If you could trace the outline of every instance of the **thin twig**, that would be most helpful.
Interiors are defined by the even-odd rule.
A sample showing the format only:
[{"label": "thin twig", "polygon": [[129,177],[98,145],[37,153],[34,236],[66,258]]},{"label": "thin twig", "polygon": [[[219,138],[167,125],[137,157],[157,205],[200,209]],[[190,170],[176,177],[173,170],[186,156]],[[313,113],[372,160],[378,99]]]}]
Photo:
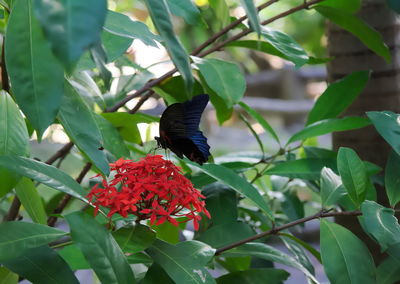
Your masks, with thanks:
[{"label": "thin twig", "polygon": [[131,114],[133,114],[137,112],[140,108],[154,93],[154,91],[149,91],[148,93],[141,97],[137,103],[134,108],[131,108],[133,109],[128,112]]},{"label": "thin twig", "polygon": [[[66,194],[55,209],[54,208],[53,215],[55,215],[60,214],[68,204],[73,196]],[[92,165],[89,161],[79,174],[76,180],[80,184],[87,173],[88,173]],[[58,217],[56,216],[50,216],[48,219],[47,224],[52,227],[54,226],[56,222]]]},{"label": "thin twig", "polygon": [[16,219],[19,213],[19,208],[20,210],[21,203],[18,197],[16,196],[15,196],[9,210],[7,214],[4,218],[3,220],[6,221],[12,221]]},{"label": "thin twig", "polygon": [[52,156],[48,159],[45,163],[50,165],[54,163],[57,159],[61,158],[67,155],[70,151],[74,145],[74,143],[72,142],[70,142],[66,144]]},{"label": "thin twig", "polygon": [[300,224],[316,219],[321,218],[341,216],[358,216],[362,215],[362,211],[354,211],[332,212],[321,211],[310,216],[296,220],[292,222],[282,225],[261,233],[257,234],[253,236],[231,244],[221,248],[217,249],[215,255],[218,255],[226,251],[244,244],[253,241],[267,236],[276,234],[281,231]]}]

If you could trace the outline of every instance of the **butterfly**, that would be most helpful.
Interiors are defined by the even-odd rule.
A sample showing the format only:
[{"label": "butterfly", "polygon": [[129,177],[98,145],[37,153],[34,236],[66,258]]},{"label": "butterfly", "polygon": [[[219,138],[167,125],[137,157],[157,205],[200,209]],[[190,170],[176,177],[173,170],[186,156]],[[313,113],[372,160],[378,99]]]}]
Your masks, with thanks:
[{"label": "butterfly", "polygon": [[210,147],[207,143],[207,139],[199,129],[199,125],[202,114],[209,100],[209,96],[206,94],[196,95],[192,100],[181,103],[176,103],[168,106],[162,114],[160,120],[159,133],[160,137],[155,137],[158,146],[165,149],[169,148],[173,152],[179,157],[182,158],[185,156],[192,161],[196,162],[201,165],[207,161],[209,156],[211,155],[209,151]]}]

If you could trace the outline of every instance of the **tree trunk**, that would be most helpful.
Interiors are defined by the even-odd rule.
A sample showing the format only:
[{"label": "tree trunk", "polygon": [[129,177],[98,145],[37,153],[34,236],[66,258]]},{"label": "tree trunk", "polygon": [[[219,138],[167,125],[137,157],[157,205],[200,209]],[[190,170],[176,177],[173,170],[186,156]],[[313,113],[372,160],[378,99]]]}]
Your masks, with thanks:
[{"label": "tree trunk", "polygon": [[[351,34],[332,24],[328,25],[328,48],[329,56],[336,58],[328,64],[328,81],[333,82],[355,71],[366,70],[372,70],[371,79],[362,93],[359,97],[346,112],[345,115],[356,115],[365,116],[365,112],[387,110],[399,113],[400,109],[400,23],[395,14],[386,5],[385,0],[363,0],[359,16],[382,35],[392,55],[392,60],[389,64],[381,57],[376,55]],[[342,146],[349,147],[355,150],[363,160],[372,162],[384,168],[390,149],[389,145],[383,140],[374,128],[370,126],[359,130],[337,133],[333,134],[333,146],[336,150]],[[337,221],[350,229],[359,236],[362,231],[355,219],[343,220],[338,219]],[[382,188],[377,188],[378,202],[386,205],[388,204],[385,192]],[[378,262],[382,259],[378,246],[368,242],[371,251]],[[364,234],[363,240],[370,239]]]}]

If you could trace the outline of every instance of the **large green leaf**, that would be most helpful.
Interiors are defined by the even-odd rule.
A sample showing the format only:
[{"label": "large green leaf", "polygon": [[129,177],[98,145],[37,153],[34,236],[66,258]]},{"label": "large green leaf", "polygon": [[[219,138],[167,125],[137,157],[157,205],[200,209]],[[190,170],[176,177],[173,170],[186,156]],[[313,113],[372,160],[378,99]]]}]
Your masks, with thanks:
[{"label": "large green leaf", "polygon": [[286,34],[280,31],[270,28],[264,27],[262,31],[262,35],[265,39],[268,42],[280,52],[284,54],[288,60],[292,61],[296,66],[296,67],[300,67],[308,62],[309,58],[307,54],[304,49],[300,46],[298,44],[293,38]]},{"label": "large green leaf", "polygon": [[4,267],[0,267],[0,284],[18,284],[18,275],[16,274]]},{"label": "large green leaf", "polygon": [[133,254],[142,251],[150,246],[154,241],[156,237],[156,233],[150,228],[144,225],[139,224],[132,228],[121,228],[114,232],[112,234],[115,239],[124,253],[128,253]]},{"label": "large green leaf", "polygon": [[391,246],[400,243],[400,226],[394,214],[394,210],[382,206],[372,201],[367,200],[362,203],[361,210],[363,214],[364,224],[364,229],[380,244],[381,248],[385,251]]},{"label": "large green leaf", "polygon": [[128,149],[123,140],[123,139],[117,129],[108,121],[100,115],[94,114],[95,120],[99,128],[102,138],[104,144],[104,148],[110,152],[114,157],[118,159],[118,158],[123,157],[128,158],[130,154]]},{"label": "large green leaf", "polygon": [[148,46],[158,47],[156,41],[160,39],[157,36],[150,32],[149,28],[143,22],[131,20],[129,17],[123,14],[108,10],[106,20],[104,26],[104,30],[112,34],[132,39],[138,39]]},{"label": "large green leaf", "polygon": [[[29,153],[29,138],[26,124],[17,106],[9,95],[4,91],[0,91],[0,155],[13,155],[24,156]],[[0,191],[0,198],[6,194],[15,186],[18,181],[18,177],[15,173],[11,172],[4,168],[0,168],[0,178],[1,182]]]},{"label": "large green leaf", "polygon": [[254,0],[241,0],[241,3],[245,10],[251,27],[257,34],[259,38],[261,35],[261,27],[257,9],[253,1]]},{"label": "large green leaf", "polygon": [[263,127],[266,132],[270,133],[277,143],[280,144],[280,141],[278,136],[271,126],[270,125],[260,114],[243,102],[239,102],[239,105],[248,112],[250,116],[254,119]]},{"label": "large green leaf", "polygon": [[287,271],[279,269],[267,268],[260,268],[256,269],[251,269],[243,271],[238,271],[223,275],[217,278],[217,284],[234,284],[253,283],[274,284],[278,284],[282,283],[291,275]]},{"label": "large green leaf", "polygon": [[17,185],[15,189],[18,197],[25,209],[27,211],[33,222],[41,224],[47,224],[47,218],[43,203],[41,198],[33,182],[30,179],[23,177]]},{"label": "large green leaf", "polygon": [[171,284],[175,284],[175,283],[168,275],[165,271],[159,264],[155,263],[153,263],[149,268],[145,276],[141,282],[139,283],[144,284],[152,284],[156,283]]},{"label": "large green leaf", "polygon": [[86,260],[82,252],[76,245],[72,244],[67,246],[66,246],[60,250],[58,252],[60,256],[64,259],[73,270],[85,269],[89,269],[91,268],[87,261]]},{"label": "large green leaf", "polygon": [[66,132],[71,139],[85,155],[86,154],[93,164],[107,176],[109,172],[109,168],[105,153],[99,148],[103,147],[102,142],[102,136],[94,117],[94,113],[90,110],[83,100],[71,86],[67,81],[65,84],[65,95],[59,112],[58,117]]},{"label": "large green leaf", "polygon": [[205,231],[201,232],[198,238],[198,240],[208,244],[213,247],[218,248],[228,245],[255,235],[255,231],[246,223],[238,221],[233,221],[235,222],[221,224],[219,225],[214,225],[209,228]]},{"label": "large green leaf", "polygon": [[330,133],[351,130],[361,128],[370,125],[370,121],[366,118],[354,116],[350,117],[338,118],[333,118],[321,120],[311,124],[307,126],[303,129],[296,133],[288,140],[287,144],[289,144],[296,141],[305,140],[312,137],[324,135]]},{"label": "large green leaf", "polygon": [[360,72],[355,72],[329,85],[328,87],[318,99],[309,114],[307,120],[307,125],[311,124],[318,121],[330,118],[334,118],[341,114],[354,101],[364,88],[368,81],[370,76],[370,71],[358,71]]},{"label": "large green leaf", "polygon": [[389,256],[386,260],[381,263],[377,268],[377,283],[382,284],[389,284],[398,283],[395,281],[400,281],[400,260],[394,257]]},{"label": "large green leaf", "polygon": [[276,249],[273,247],[263,243],[248,243],[227,251],[222,254],[222,256],[230,257],[233,256],[249,256],[256,257],[278,263],[286,265],[298,269],[304,273],[308,277],[314,281],[315,283],[319,283],[313,275],[301,264],[295,259],[289,255],[281,251]]},{"label": "large green leaf", "polygon": [[365,166],[365,165],[354,150],[345,147],[341,147],[338,152],[337,164],[338,170],[342,179],[343,184],[347,191],[350,198],[357,207],[364,201],[367,189],[367,186],[369,181]]},{"label": "large green leaf", "polygon": [[0,223],[0,262],[18,257],[26,251],[49,243],[57,239],[66,234],[65,232],[43,225],[18,221]]},{"label": "large green leaf", "polygon": [[3,263],[7,268],[11,270],[34,283],[49,284],[57,284],[61,283],[66,284],[79,284],[78,280],[69,266],[57,253],[57,252],[47,246],[41,246],[27,251],[22,255],[16,258],[11,259],[4,262]]},{"label": "large green leaf", "polygon": [[87,0],[83,1],[77,0],[33,0],[36,15],[41,24],[50,43],[54,53],[64,65],[70,73],[85,50],[100,41],[100,33],[104,24],[107,12],[107,4],[106,0]]},{"label": "large green leaf", "polygon": [[332,284],[352,283],[369,284],[376,283],[376,270],[373,259],[364,243],[348,230],[337,224],[329,222],[325,220],[321,220],[320,242],[323,265],[325,271]]},{"label": "large green leaf", "polygon": [[167,0],[167,2],[168,6],[171,11],[171,13],[177,16],[179,16],[183,18],[187,24],[194,25],[200,24],[202,20],[200,12],[196,5],[190,0],[189,1],[185,0]]},{"label": "large green leaf", "polygon": [[164,42],[166,48],[173,62],[177,68],[184,79],[187,90],[191,93],[194,81],[194,79],[191,72],[191,68],[188,54],[183,47],[174,32],[169,10],[165,0],[146,0],[146,5],[148,9],[153,22],[157,30],[161,36]]},{"label": "large green leaf", "polygon": [[342,184],[341,178],[337,175],[329,168],[324,167],[321,172],[320,186],[321,198],[322,203],[323,207],[334,206],[345,194],[346,196],[346,191]]},{"label": "large green leaf", "polygon": [[82,187],[70,176],[57,168],[35,160],[22,157],[12,156],[0,156],[0,166],[4,167],[19,174],[30,178],[46,185],[50,187],[80,199],[85,202],[88,202],[84,196],[86,195]]},{"label": "large green leaf", "polygon": [[228,108],[232,107],[241,100],[244,94],[246,87],[246,82],[244,77],[241,71],[238,66],[234,63],[229,62],[217,59],[204,59],[196,57],[192,57],[194,62],[199,69],[201,74],[208,86],[210,88],[214,91],[217,96],[224,100],[224,102]]},{"label": "large green leaf", "polygon": [[380,112],[376,111],[367,112],[367,115],[378,132],[390,145],[395,152],[400,155],[400,115],[394,113],[390,111],[382,111]]},{"label": "large green leaf", "polygon": [[292,238],[286,238],[280,237],[281,241],[285,244],[286,248],[291,252],[296,260],[312,274],[315,275],[315,270],[308,256],[302,246]]},{"label": "large green leaf", "polygon": [[390,62],[391,56],[388,48],[385,44],[381,35],[375,30],[369,26],[358,17],[350,13],[343,10],[327,6],[322,6],[318,5],[313,7],[315,9],[321,14],[328,19],[344,29],[348,31],[354,35],[370,49],[378,55],[386,59],[387,62]]},{"label": "large green leaf", "polygon": [[399,176],[400,168],[400,156],[396,152],[392,151],[388,159],[385,170],[385,187],[388,198],[391,206],[394,208],[396,205],[400,200],[400,180]]},{"label": "large green leaf", "polygon": [[305,159],[301,159],[282,162],[277,164],[273,167],[265,172],[266,175],[274,175],[283,176],[291,178],[297,178],[311,180],[315,180],[319,179],[320,173],[323,167],[336,168],[335,160],[327,158],[307,158]]},{"label": "large green leaf", "polygon": [[218,20],[220,27],[224,27],[229,24],[230,18],[229,7],[226,1],[227,0],[209,0],[208,2],[211,7],[214,11],[215,15]]},{"label": "large green leaf", "polygon": [[[130,38],[119,36],[115,34],[103,30],[101,34],[101,41],[103,45],[107,55],[107,62],[112,62],[123,55],[132,44],[132,39]],[[76,70],[86,70],[90,69],[95,68],[95,64],[92,59],[88,50],[81,57],[77,65]]]},{"label": "large green leaf", "polygon": [[237,209],[237,204],[238,200],[236,192],[228,186],[218,183],[214,183],[202,190],[202,194],[206,197],[206,207],[212,217],[213,225],[217,225],[235,222],[238,216]]},{"label": "large green leaf", "polygon": [[130,284],[135,283],[135,278],[125,256],[112,236],[105,228],[95,221],[92,217],[81,212],[75,212],[65,216],[71,229],[71,236],[73,241],[80,249],[102,283],[107,283]]},{"label": "large green leaf", "polygon": [[236,174],[235,172],[223,166],[214,164],[205,164],[201,166],[196,163],[189,162],[192,165],[198,167],[201,171],[225,184],[229,186],[240,194],[248,198],[267,214],[269,218],[273,220],[274,218],[273,214],[267,203],[265,201],[256,188],[245,179]]},{"label": "large green leaf", "polygon": [[17,0],[14,5],[8,22],[6,36],[5,46],[7,71],[10,77],[13,94],[21,109],[29,120],[31,124],[37,131],[39,140],[45,130],[54,120],[60,106],[63,93],[63,87],[64,75],[62,67],[52,53],[44,36],[39,24],[33,15],[32,0]]},{"label": "large green leaf", "polygon": [[138,144],[140,144],[142,141],[139,130],[137,124],[140,123],[147,123],[158,122],[158,118],[149,115],[138,113],[134,114],[130,114],[126,112],[116,112],[114,113],[103,113],[102,116],[106,119],[115,127],[119,130],[121,135],[124,139],[124,140]]},{"label": "large green leaf", "polygon": [[350,13],[354,13],[358,11],[360,8],[361,4],[361,0],[326,0],[322,2],[318,5],[324,6],[328,6],[343,10]]},{"label": "large green leaf", "polygon": [[154,260],[158,264],[162,267],[173,280],[178,284],[191,284],[195,283],[202,284],[215,283],[215,281],[204,266],[211,260],[216,250],[207,245],[197,241],[190,241],[182,242],[176,245],[172,245],[159,240],[156,240],[151,247],[146,250]]}]

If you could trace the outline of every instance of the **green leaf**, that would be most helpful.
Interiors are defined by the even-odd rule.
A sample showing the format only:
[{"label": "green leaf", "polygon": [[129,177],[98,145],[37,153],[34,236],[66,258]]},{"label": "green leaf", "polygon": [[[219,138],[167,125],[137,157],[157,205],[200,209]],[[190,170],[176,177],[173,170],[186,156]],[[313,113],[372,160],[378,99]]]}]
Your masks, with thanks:
[{"label": "green leaf", "polygon": [[224,27],[229,24],[230,20],[229,6],[228,5],[226,1],[227,0],[209,0],[208,2],[212,9],[213,9],[217,19],[221,27]]},{"label": "green leaf", "polygon": [[105,153],[98,148],[104,147],[101,142],[102,136],[94,118],[94,114],[88,107],[82,99],[70,85],[67,81],[65,84],[65,93],[61,108],[59,112],[58,117],[64,129],[73,142],[77,145],[80,150],[87,155],[90,160],[103,174],[108,175],[109,171],[109,168]]},{"label": "green leaf", "polygon": [[226,223],[218,225],[214,225],[209,228],[205,231],[201,232],[197,239],[202,242],[206,243],[213,247],[218,248],[228,245],[255,235],[254,230],[247,224],[239,221],[235,221],[231,223]]},{"label": "green leaf", "polygon": [[149,12],[152,20],[157,30],[161,36],[164,42],[166,48],[173,62],[184,79],[186,88],[191,94],[194,81],[194,79],[191,72],[191,68],[188,54],[183,47],[174,32],[173,27],[170,16],[169,10],[165,1],[166,0],[146,0],[145,2]]},{"label": "green leaf", "polygon": [[322,2],[318,5],[325,6],[327,6],[335,8],[346,11],[347,12],[352,14],[356,12],[360,9],[361,4],[361,0],[326,0]]},{"label": "green leaf", "polygon": [[16,258],[8,260],[3,263],[7,268],[11,270],[34,283],[49,284],[56,284],[60,283],[71,284],[79,284],[78,280],[71,269],[63,259],[53,250],[46,246],[41,246],[27,251],[22,255]]},{"label": "green leaf", "polygon": [[47,218],[43,203],[41,198],[33,182],[30,179],[23,177],[17,185],[15,189],[18,197],[27,212],[32,219],[33,222],[46,225],[47,223]]},{"label": "green leaf", "polygon": [[337,224],[329,222],[325,220],[321,220],[320,242],[322,259],[325,272],[332,284],[353,283],[364,283],[362,284],[376,283],[376,270],[373,259],[364,243],[348,230]]},{"label": "green leaf", "polygon": [[319,283],[313,275],[302,265],[296,260],[292,257],[278,250],[273,247],[263,243],[248,243],[232,249],[223,253],[222,256],[230,257],[231,256],[250,256],[255,257],[286,265],[298,269],[304,273],[308,277],[314,281],[314,282]]},{"label": "green leaf", "polygon": [[129,149],[128,149],[123,140],[123,139],[117,129],[108,121],[100,115],[94,113],[94,118],[102,136],[102,140],[104,144],[104,148],[112,154],[117,159],[123,157],[128,158],[130,155]]},{"label": "green leaf", "polygon": [[115,127],[119,130],[121,135],[126,141],[131,142],[138,144],[142,142],[139,130],[137,124],[140,123],[146,123],[157,122],[160,120],[157,118],[149,115],[138,113],[134,114],[130,114],[125,112],[116,112],[114,113],[103,113],[102,116],[106,119]]},{"label": "green leaf", "polygon": [[287,177],[292,178],[297,178],[311,180],[315,180],[319,179],[322,168],[325,167],[336,168],[335,160],[327,158],[308,158],[304,159],[301,159],[282,162],[277,164],[272,168],[268,169],[265,173],[267,175],[275,175]]},{"label": "green leaf", "polygon": [[145,251],[153,258],[156,263],[160,265],[177,284],[186,284],[197,283],[202,284],[215,283],[215,281],[204,266],[212,259],[216,250],[207,245],[197,241],[190,241],[182,242],[176,245],[172,245],[159,240],[156,240],[151,247]]},{"label": "green leaf", "polygon": [[354,116],[350,116],[350,117],[326,119],[318,121],[307,126],[303,129],[296,133],[288,140],[287,145],[296,141],[305,140],[309,138],[324,135],[330,133],[358,129],[367,126],[371,124],[369,119],[361,117]]},{"label": "green leaf", "polygon": [[280,233],[281,238],[284,237],[289,238],[294,241],[296,242],[308,251],[321,263],[322,263],[321,256],[319,252],[314,247],[300,239],[290,234],[284,233]]},{"label": "green leaf", "polygon": [[298,219],[303,218],[305,213],[304,210],[304,204],[299,198],[297,195],[296,191],[291,190],[283,193],[284,198],[281,204],[282,209],[284,213],[288,218],[290,221],[294,221]]},{"label": "green leaf", "polygon": [[318,99],[308,116],[306,125],[322,120],[336,117],[349,107],[362,91],[369,80],[370,76],[370,71],[358,71],[360,72],[355,72],[329,85],[328,87]]},{"label": "green leaf", "polygon": [[163,224],[159,225],[153,225],[152,228],[155,232],[156,230],[156,235],[157,239],[168,242],[168,243],[175,244],[179,243],[180,228],[176,226],[175,226],[168,222],[164,222]]},{"label": "green leaf", "polygon": [[205,173],[214,178],[225,184],[244,196],[248,198],[252,201],[261,209],[266,213],[271,220],[275,219],[274,218],[273,214],[267,203],[265,201],[256,188],[245,179],[236,174],[235,172],[223,166],[214,164],[205,164],[201,166],[196,163],[190,162],[190,164],[198,168]]},{"label": "green leaf", "polygon": [[59,255],[66,261],[73,271],[74,270],[85,269],[89,269],[91,268],[89,264],[87,262],[82,252],[76,245],[72,244],[73,245],[69,245],[58,251]]},{"label": "green leaf", "polygon": [[204,59],[196,57],[192,57],[193,61],[199,69],[202,76],[207,84],[215,93],[218,96],[224,101],[226,107],[231,108],[242,99],[246,88],[246,82],[242,73],[239,67],[234,63],[229,62],[217,59]]},{"label": "green leaf", "polygon": [[[107,63],[112,62],[123,55],[132,44],[132,39],[116,35],[104,30],[101,34],[101,41],[103,45],[107,55]],[[88,51],[81,56],[76,68],[78,70],[88,70],[96,67],[93,61],[90,56],[90,52]]]},{"label": "green leaf", "polygon": [[354,150],[345,147],[341,147],[338,152],[337,164],[338,170],[342,179],[343,184],[347,191],[349,196],[353,202],[357,207],[364,201],[366,193],[368,182],[369,181],[365,166]]},{"label": "green leaf", "polygon": [[364,224],[364,229],[378,242],[382,249],[384,251],[393,245],[400,243],[400,226],[394,214],[394,210],[382,206],[372,201],[366,200],[361,206],[361,210],[363,214]]},{"label": "green leaf", "polygon": [[385,187],[388,198],[391,206],[394,208],[396,205],[400,200],[400,190],[399,192],[400,184],[400,179],[399,175],[400,169],[400,157],[396,152],[392,151],[388,159],[385,170]]},{"label": "green leaf", "polygon": [[100,33],[104,24],[107,12],[107,4],[106,0],[87,0],[83,1],[75,0],[33,0],[35,12],[50,43],[54,53],[70,73],[72,71],[82,54],[92,45],[100,41]]},{"label": "green leaf", "polygon": [[[157,86],[153,87],[154,90],[167,101],[168,105],[179,102],[181,103],[187,101],[187,99],[190,95],[185,88],[184,81],[182,76],[175,76],[164,80]],[[204,93],[203,87],[201,85],[196,79],[193,88],[193,94],[196,95]]]},{"label": "green leaf", "polygon": [[264,130],[270,134],[275,140],[279,145],[280,143],[280,142],[279,138],[276,133],[267,121],[257,112],[249,106],[243,102],[239,102],[239,105],[255,120],[262,126]]},{"label": "green leaf", "polygon": [[396,0],[386,0],[387,3],[389,7],[390,8],[394,11],[400,14],[400,3]]},{"label": "green leaf", "polygon": [[348,31],[358,38],[364,43],[367,47],[378,55],[383,57],[387,62],[390,62],[391,56],[388,48],[385,44],[382,37],[379,33],[364,22],[358,17],[354,15],[343,10],[338,9],[326,6],[319,6],[312,7],[315,9],[321,14],[339,26]]},{"label": "green leaf", "polygon": [[321,195],[322,205],[324,208],[335,205],[346,193],[346,189],[343,187],[342,183],[341,178],[337,175],[329,168],[324,167],[321,172],[320,187],[321,191]]},{"label": "green leaf", "polygon": [[65,216],[68,223],[71,229],[71,236],[73,241],[84,254],[86,259],[91,266],[102,283],[107,283],[130,284],[135,283],[135,278],[125,256],[110,233],[102,226],[91,217],[81,212],[75,212]]},{"label": "green leaf", "polygon": [[43,225],[18,221],[0,223],[0,262],[18,257],[26,251],[49,243],[65,235],[65,232]]},{"label": "green leaf", "polygon": [[39,140],[47,127],[53,122],[61,104],[63,93],[63,87],[64,75],[62,67],[52,53],[44,36],[39,24],[33,14],[31,0],[17,0],[14,5],[7,26],[5,46],[5,55],[7,70],[10,77],[13,95],[21,109],[29,120],[31,124],[37,131]]},{"label": "green leaf", "polygon": [[150,246],[154,241],[156,237],[156,233],[150,228],[144,225],[139,224],[132,228],[121,228],[114,232],[112,234],[115,239],[124,253],[128,253],[133,254],[142,251]]},{"label": "green leaf", "polygon": [[300,67],[308,62],[309,58],[307,54],[304,49],[300,46],[298,44],[293,38],[286,34],[280,31],[265,27],[264,27],[262,31],[262,35],[265,39],[268,42],[280,52],[284,54],[287,58],[289,60],[294,63],[296,67]]},{"label": "green leaf", "polygon": [[84,197],[86,194],[81,186],[70,176],[57,168],[35,160],[22,157],[12,156],[0,156],[0,166],[4,167],[19,174],[27,177],[44,184],[59,191],[66,193],[83,201],[88,202],[86,198]]},{"label": "green leaf", "polygon": [[[24,156],[29,154],[29,138],[26,124],[17,106],[9,95],[4,91],[0,91],[0,155],[11,155]],[[4,168],[0,168],[0,178],[1,182],[0,191],[0,198],[6,194],[11,190],[12,190],[17,183],[19,178],[16,174]]]},{"label": "green leaf", "polygon": [[253,128],[251,124],[246,117],[239,113],[239,115],[238,115],[241,121],[242,120],[246,126],[252,134],[253,136],[256,140],[259,146],[260,150],[263,155],[265,154],[264,146],[259,136],[255,130]]},{"label": "green leaf", "polygon": [[381,263],[377,268],[377,282],[375,283],[384,284],[390,284],[395,283],[400,280],[400,260],[397,258],[389,256],[386,260]]},{"label": "green leaf", "polygon": [[94,80],[88,71],[78,71],[73,74],[73,77],[68,80],[71,85],[81,95],[91,108],[94,108],[94,102],[104,111],[107,107],[105,103],[104,98],[99,88]]},{"label": "green leaf", "polygon": [[175,284],[175,283],[168,275],[162,267],[156,263],[153,263],[148,270],[142,282],[139,283],[144,284],[153,284],[157,283],[170,284]]},{"label": "green leaf", "polygon": [[187,24],[192,25],[196,25],[202,23],[202,20],[200,12],[196,5],[190,0],[189,1],[185,0],[167,0],[167,2],[168,6],[171,11],[171,13],[177,16],[179,16],[183,18]]},{"label": "green leaf", "polygon": [[206,198],[206,207],[212,217],[213,225],[217,225],[235,222],[238,216],[237,211],[237,195],[235,191],[228,186],[219,183],[215,183],[209,186],[208,186],[201,192]]},{"label": "green leaf", "polygon": [[282,238],[281,236],[281,240],[289,251],[293,254],[294,258],[312,274],[315,275],[315,271],[312,263],[301,245],[291,238]]},{"label": "green leaf", "polygon": [[18,284],[18,278],[19,278],[17,274],[16,274],[4,267],[0,267],[0,284]]},{"label": "green leaf", "polygon": [[153,34],[149,29],[143,22],[131,20],[129,16],[109,10],[108,9],[106,20],[104,26],[104,30],[112,34],[122,37],[133,39],[137,39],[141,41],[145,44],[149,46],[158,47],[156,41],[158,41],[159,37]]},{"label": "green leaf", "polygon": [[287,271],[279,269],[267,268],[261,268],[257,269],[251,269],[243,271],[237,271],[232,273],[226,274],[217,278],[217,284],[235,284],[252,283],[275,284],[279,284],[284,282],[290,275]]},{"label": "green leaf", "polygon": [[378,132],[390,145],[395,152],[400,155],[400,115],[394,113],[389,111],[384,111],[380,112],[376,111],[368,112],[367,111],[367,115]]},{"label": "green leaf", "polygon": [[258,15],[258,12],[253,0],[241,0],[241,3],[244,8],[246,12],[247,17],[250,23],[251,28],[254,29],[258,36],[259,39],[261,35],[261,27]]}]

